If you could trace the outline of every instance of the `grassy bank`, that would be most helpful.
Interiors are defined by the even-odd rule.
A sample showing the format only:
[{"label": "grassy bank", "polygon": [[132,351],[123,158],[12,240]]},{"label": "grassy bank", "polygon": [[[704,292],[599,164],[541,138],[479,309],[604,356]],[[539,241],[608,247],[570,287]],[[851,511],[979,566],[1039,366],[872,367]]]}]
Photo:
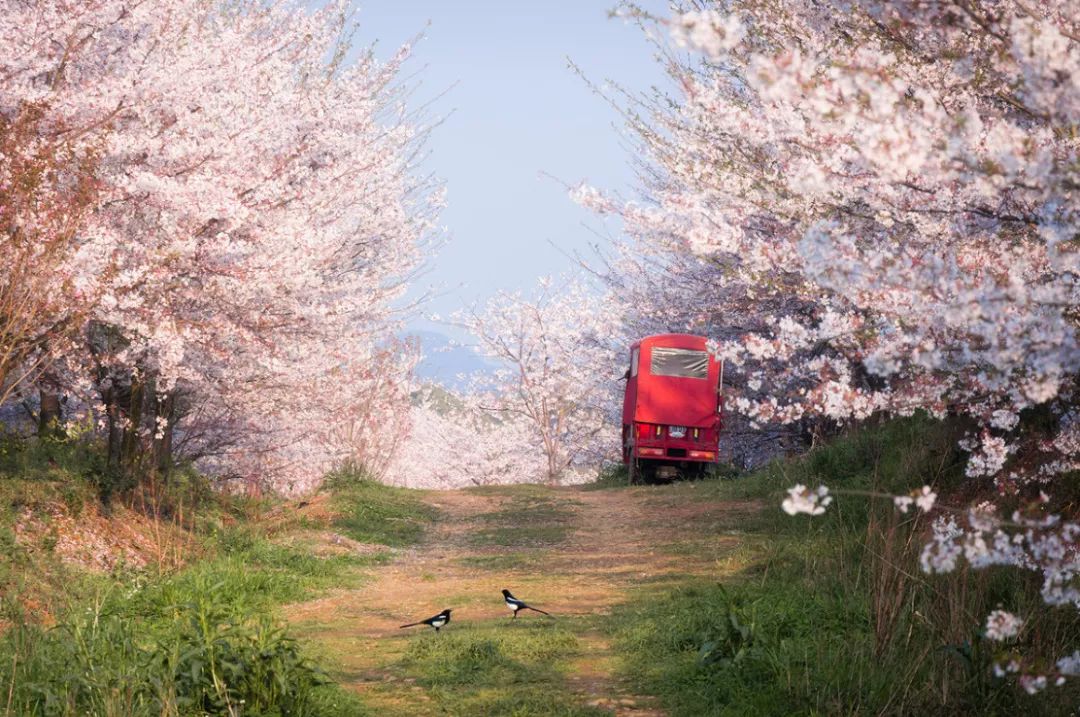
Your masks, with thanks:
[{"label": "grassy bank", "polygon": [[392,489],[347,473],[334,476],[331,491],[299,504],[215,496],[195,472],[179,472],[166,484],[111,496],[110,505],[102,506],[95,451],[84,445],[24,443],[8,440],[0,464],[0,539],[6,547],[0,565],[4,629],[0,639],[0,715],[364,715],[358,699],[334,685],[283,625],[276,608],[335,586],[359,583],[365,567],[386,560],[389,548],[417,542],[434,515],[413,493]]},{"label": "grassy bank", "polygon": [[[825,516],[787,516],[778,509],[785,490],[797,483],[851,490],[900,493],[928,483],[956,506],[965,506],[972,495],[950,427],[918,417],[860,431],[797,460],[780,462],[743,479],[688,484],[658,491],[656,502],[704,499],[739,501],[756,508],[734,512],[721,524],[701,525],[703,536],[738,535],[746,541],[735,577],[719,582],[696,582],[671,590],[640,590],[610,618],[611,632],[622,657],[624,677],[644,691],[658,696],[674,715],[871,714],[1072,714],[1080,696],[1074,683],[1030,697],[1011,680],[993,677],[990,665],[1002,645],[987,640],[982,633],[986,614],[999,607],[1030,617],[1020,648],[1026,655],[1053,658],[1080,648],[1080,623],[1074,608],[1045,609],[1039,595],[1039,576],[1006,568],[928,576],[920,571],[917,558],[929,528],[928,518],[897,512],[888,501],[841,494]],[[681,549],[709,550],[708,537]]]}]

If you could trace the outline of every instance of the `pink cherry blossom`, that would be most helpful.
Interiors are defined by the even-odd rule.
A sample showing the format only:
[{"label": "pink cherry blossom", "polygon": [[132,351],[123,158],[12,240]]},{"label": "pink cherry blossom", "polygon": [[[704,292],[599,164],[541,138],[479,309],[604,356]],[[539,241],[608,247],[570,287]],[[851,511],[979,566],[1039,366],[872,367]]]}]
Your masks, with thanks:
[{"label": "pink cherry blossom", "polygon": [[65,296],[83,318],[77,344],[65,345],[62,363],[51,369],[63,390],[86,405],[102,402],[109,441],[134,430],[147,451],[177,450],[215,473],[286,489],[310,487],[332,464],[346,456],[371,464],[393,447],[412,357],[391,346],[398,322],[393,309],[431,231],[439,193],[410,169],[426,130],[408,117],[395,76],[408,48],[384,65],[363,52],[355,64],[344,63],[354,17],[350,3],[339,2],[311,12],[291,2],[240,2],[222,6],[186,0],[134,4],[115,0],[26,3],[13,0],[0,3],[0,116],[9,117],[30,103],[46,109],[39,123],[45,133],[69,138],[70,151],[95,156],[96,202],[79,226],[80,242],[57,273],[76,290]]}]

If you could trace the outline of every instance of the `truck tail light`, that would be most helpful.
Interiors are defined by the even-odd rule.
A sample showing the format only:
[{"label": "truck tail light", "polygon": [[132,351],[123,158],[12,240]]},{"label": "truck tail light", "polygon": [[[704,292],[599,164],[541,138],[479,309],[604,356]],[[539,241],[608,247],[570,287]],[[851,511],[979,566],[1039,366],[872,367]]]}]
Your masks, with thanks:
[{"label": "truck tail light", "polygon": [[637,451],[639,456],[645,456],[664,457],[664,448],[644,447],[639,447]]},{"label": "truck tail light", "polygon": [[688,454],[688,458],[693,458],[705,460],[710,460],[710,461],[715,459],[715,452],[711,451],[705,451],[691,450]]}]

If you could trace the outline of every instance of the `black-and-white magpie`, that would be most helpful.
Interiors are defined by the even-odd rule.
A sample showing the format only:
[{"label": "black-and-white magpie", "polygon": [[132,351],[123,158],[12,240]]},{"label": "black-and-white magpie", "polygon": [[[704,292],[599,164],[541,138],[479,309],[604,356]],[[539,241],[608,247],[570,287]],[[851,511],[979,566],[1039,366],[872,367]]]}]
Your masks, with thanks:
[{"label": "black-and-white magpie", "polygon": [[539,613],[550,616],[548,612],[535,608],[516,598],[507,589],[501,590],[507,606],[512,612],[512,617],[515,618],[519,610],[532,610]]},{"label": "black-and-white magpie", "polygon": [[437,633],[442,626],[446,625],[451,619],[451,609],[446,609],[436,615],[424,620],[400,626],[402,628],[406,628],[419,625],[428,625],[433,627]]}]

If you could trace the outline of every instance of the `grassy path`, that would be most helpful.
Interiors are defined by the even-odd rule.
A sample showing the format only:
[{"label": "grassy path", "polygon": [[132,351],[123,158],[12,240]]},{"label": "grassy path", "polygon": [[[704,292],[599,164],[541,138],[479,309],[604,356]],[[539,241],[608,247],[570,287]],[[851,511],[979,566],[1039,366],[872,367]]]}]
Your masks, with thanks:
[{"label": "grassy path", "polygon": [[[738,506],[709,500],[692,485],[666,487],[605,490],[519,486],[428,493],[425,498],[439,511],[439,520],[419,545],[399,552],[391,562],[373,569],[364,584],[290,607],[288,615],[298,633],[314,644],[334,668],[334,677],[382,715],[471,714],[662,715],[652,701],[635,694],[616,676],[617,662],[605,630],[605,616],[632,592],[724,575],[731,567],[740,539],[723,535],[723,522]],[[499,594],[505,586],[527,601],[554,613],[555,619],[529,612],[512,622]],[[453,621],[440,635],[417,628],[401,631],[398,626],[448,608],[454,608]]]}]

